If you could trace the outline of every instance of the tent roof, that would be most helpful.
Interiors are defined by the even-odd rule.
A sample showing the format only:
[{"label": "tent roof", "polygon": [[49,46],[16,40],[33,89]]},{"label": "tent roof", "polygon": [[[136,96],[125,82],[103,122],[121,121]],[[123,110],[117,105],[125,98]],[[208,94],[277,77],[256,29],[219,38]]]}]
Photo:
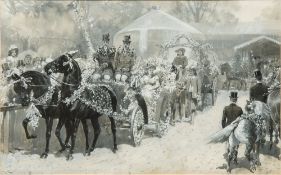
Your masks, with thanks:
[{"label": "tent roof", "polygon": [[280,45],[280,42],[276,40],[266,36],[261,36],[254,38],[248,41],[234,47],[234,50],[237,50],[251,45],[252,44],[257,42],[264,43],[269,41],[278,45]]},{"label": "tent roof", "polygon": [[185,31],[194,34],[202,34],[200,31],[193,27],[174,17],[160,10],[156,9],[151,9],[149,12],[142,16],[138,18],[133,22],[124,28],[120,31],[117,33],[122,33],[132,31],[136,31],[153,29],[168,30]]}]

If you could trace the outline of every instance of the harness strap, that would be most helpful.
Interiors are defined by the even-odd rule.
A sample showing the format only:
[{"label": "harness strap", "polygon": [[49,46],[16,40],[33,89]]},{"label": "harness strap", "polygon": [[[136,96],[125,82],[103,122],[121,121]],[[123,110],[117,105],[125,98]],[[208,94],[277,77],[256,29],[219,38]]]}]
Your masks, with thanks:
[{"label": "harness strap", "polygon": [[61,84],[62,84],[70,86],[79,86],[79,84],[72,84],[66,83],[62,81],[57,80],[56,78],[51,75],[50,74],[50,78]]}]

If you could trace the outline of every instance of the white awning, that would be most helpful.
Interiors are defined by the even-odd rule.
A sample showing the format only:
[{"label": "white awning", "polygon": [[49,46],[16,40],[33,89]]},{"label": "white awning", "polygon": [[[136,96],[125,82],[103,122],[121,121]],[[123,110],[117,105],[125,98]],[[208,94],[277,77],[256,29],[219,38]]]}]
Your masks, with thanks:
[{"label": "white awning", "polygon": [[278,41],[269,37],[265,36],[260,36],[258,37],[257,37],[241,44],[234,47],[235,52],[236,51],[240,49],[244,48],[251,45],[252,44],[257,42],[261,42],[262,43],[268,41],[272,42],[278,45],[281,45],[281,43]]}]

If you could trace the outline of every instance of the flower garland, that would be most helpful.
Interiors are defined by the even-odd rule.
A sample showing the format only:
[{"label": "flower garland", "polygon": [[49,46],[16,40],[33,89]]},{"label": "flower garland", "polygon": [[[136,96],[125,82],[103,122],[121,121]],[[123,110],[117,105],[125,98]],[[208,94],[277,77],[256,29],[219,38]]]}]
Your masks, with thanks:
[{"label": "flower garland", "polygon": [[43,117],[42,116],[40,112],[37,108],[34,103],[31,103],[26,112],[26,118],[30,120],[30,122],[29,122],[31,126],[34,130],[38,127],[39,123],[39,118]]},{"label": "flower garland", "polygon": [[64,102],[68,105],[73,104],[78,100],[84,104],[90,107],[100,113],[105,114],[109,116],[112,116],[113,114],[113,109],[111,101],[111,97],[109,93],[106,89],[98,85],[94,85],[84,84],[84,85],[79,87],[73,94],[71,97],[65,99]]}]

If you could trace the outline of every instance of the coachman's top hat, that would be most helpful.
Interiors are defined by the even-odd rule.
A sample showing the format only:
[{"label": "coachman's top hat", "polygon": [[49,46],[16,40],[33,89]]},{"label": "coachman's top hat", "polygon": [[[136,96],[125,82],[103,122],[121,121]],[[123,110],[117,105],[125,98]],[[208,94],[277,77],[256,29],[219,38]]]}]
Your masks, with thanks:
[{"label": "coachman's top hat", "polygon": [[123,41],[125,43],[131,43],[131,39],[130,41],[131,38],[130,35],[125,35]]},{"label": "coachman's top hat", "polygon": [[238,92],[232,91],[230,93],[230,98],[232,98],[237,99],[238,97]]},{"label": "coachman's top hat", "polygon": [[109,42],[110,40],[110,34],[108,32],[107,34],[103,34],[102,37],[102,41]]},{"label": "coachman's top hat", "polygon": [[254,72],[255,78],[261,78],[262,76],[262,74],[260,70],[256,69]]}]

